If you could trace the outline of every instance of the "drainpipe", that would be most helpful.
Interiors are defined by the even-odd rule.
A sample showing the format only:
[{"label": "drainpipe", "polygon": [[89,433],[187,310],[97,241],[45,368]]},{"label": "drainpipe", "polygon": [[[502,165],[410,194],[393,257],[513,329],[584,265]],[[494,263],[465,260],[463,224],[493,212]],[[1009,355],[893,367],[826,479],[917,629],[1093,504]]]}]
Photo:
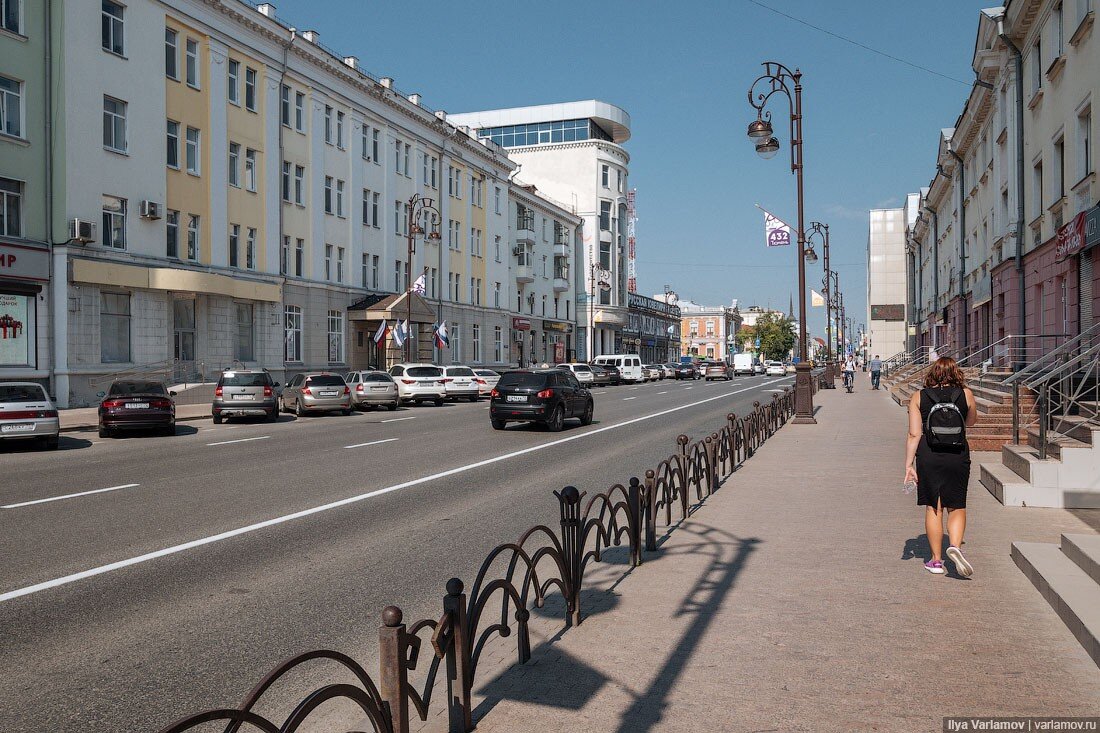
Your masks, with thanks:
[{"label": "drainpipe", "polygon": [[[1018,314],[1019,320],[1018,333],[1022,334],[1026,333],[1025,274],[1023,263],[1023,244],[1025,220],[1024,201],[1025,190],[1024,171],[1024,111],[1023,88],[1023,66],[1022,53],[1006,33],[1003,15],[998,21],[998,36],[1006,44],[1013,56],[1015,80],[1017,191],[1017,218],[1015,263],[1018,279]],[[1021,353],[1026,353],[1026,338],[1022,336],[1020,345]]]},{"label": "drainpipe", "polygon": [[[925,210],[929,212],[932,216],[933,225],[932,254],[933,283],[932,304],[932,309],[933,315],[938,309],[939,281],[938,256],[938,240],[939,236],[938,221],[938,214],[934,209],[926,207]],[[938,346],[935,329],[933,329],[933,346]],[[942,171],[941,167],[937,166],[938,170]]]},{"label": "drainpipe", "polygon": [[[282,90],[288,65],[289,50],[293,45],[296,38],[296,28],[291,28],[288,40],[282,44],[283,50],[279,81],[279,103],[280,107],[278,125],[278,158],[276,162],[279,173],[278,189],[276,198],[278,207],[278,236],[277,243],[280,261],[282,257],[282,249],[284,245],[284,209],[285,203],[282,196],[282,165],[284,158],[284,126],[281,119],[281,100]],[[283,275],[285,288],[287,277],[291,269],[291,264],[294,251],[288,251],[286,271]],[[282,362],[283,366],[284,382],[286,381],[286,348],[284,343]],[[285,305],[285,291],[282,299]]]},{"label": "drainpipe", "polygon": [[965,307],[966,303],[965,296],[966,251],[965,246],[966,242],[965,171],[964,161],[955,150],[949,148],[948,152],[958,162],[959,180],[959,221],[958,244],[960,261],[959,268],[959,303],[961,327],[961,346],[965,348],[969,343],[968,315]]},{"label": "drainpipe", "polygon": [[54,175],[54,108],[53,104],[54,74],[52,32],[53,0],[46,0],[44,5],[45,17],[45,74],[46,82],[44,92],[45,116],[45,184],[46,226],[47,240],[51,245],[50,268],[50,302],[52,349],[51,380],[56,406],[67,409],[70,405],[70,389],[67,347],[68,323],[67,296],[68,286],[67,261],[68,241],[57,243],[55,238]]}]

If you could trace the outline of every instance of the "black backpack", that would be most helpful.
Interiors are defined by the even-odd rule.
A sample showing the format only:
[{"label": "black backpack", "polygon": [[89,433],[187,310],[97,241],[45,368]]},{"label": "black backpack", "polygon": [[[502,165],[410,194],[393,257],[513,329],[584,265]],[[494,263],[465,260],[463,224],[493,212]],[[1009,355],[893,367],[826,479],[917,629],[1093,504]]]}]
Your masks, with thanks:
[{"label": "black backpack", "polygon": [[940,401],[933,404],[928,413],[925,423],[925,435],[928,446],[934,450],[960,450],[966,445],[965,424],[965,418],[955,401],[963,394],[962,390],[956,387],[949,392],[947,399],[943,401],[943,391],[939,390]]}]

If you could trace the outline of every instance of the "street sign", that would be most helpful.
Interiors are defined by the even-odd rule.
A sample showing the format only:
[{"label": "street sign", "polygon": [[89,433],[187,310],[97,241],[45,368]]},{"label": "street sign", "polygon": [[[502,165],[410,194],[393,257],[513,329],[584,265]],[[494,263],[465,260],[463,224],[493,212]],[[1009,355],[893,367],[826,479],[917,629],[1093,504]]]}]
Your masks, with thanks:
[{"label": "street sign", "polygon": [[755,348],[760,348],[761,344],[761,339],[756,337],[755,342]]}]

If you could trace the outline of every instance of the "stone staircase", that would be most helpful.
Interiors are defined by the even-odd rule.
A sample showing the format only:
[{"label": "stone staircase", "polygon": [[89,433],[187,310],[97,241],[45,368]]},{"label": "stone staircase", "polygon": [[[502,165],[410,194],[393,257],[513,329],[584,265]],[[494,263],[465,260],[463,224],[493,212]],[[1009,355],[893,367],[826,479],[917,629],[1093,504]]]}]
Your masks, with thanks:
[{"label": "stone staircase", "polygon": [[1053,507],[1060,508],[1100,508],[1100,402],[1078,402],[1078,415],[1058,417],[1046,435],[1047,458],[1040,458],[1040,434],[1037,427],[1027,428],[1026,442],[1018,445],[1010,442],[1001,445],[1001,463],[984,463],[980,465],[981,483],[1005,506]]},{"label": "stone staircase", "polygon": [[1012,543],[1011,556],[1017,565],[1049,603],[1096,664],[1100,667],[1100,535],[1062,534],[1060,547],[1054,544],[1018,542]]},{"label": "stone staircase", "polygon": [[[989,372],[981,373],[976,369],[966,369],[968,385],[974,394],[979,414],[977,424],[967,428],[967,440],[972,451],[999,451],[1004,444],[1013,442],[1013,411],[1011,387],[1001,384],[1001,380],[1008,376],[1010,372]],[[892,397],[899,405],[906,406],[913,393],[919,391],[924,375],[922,371],[909,378],[903,378],[888,387]],[[1021,424],[1027,424],[1035,409],[1035,396],[1030,390],[1022,389],[1021,394]]]}]

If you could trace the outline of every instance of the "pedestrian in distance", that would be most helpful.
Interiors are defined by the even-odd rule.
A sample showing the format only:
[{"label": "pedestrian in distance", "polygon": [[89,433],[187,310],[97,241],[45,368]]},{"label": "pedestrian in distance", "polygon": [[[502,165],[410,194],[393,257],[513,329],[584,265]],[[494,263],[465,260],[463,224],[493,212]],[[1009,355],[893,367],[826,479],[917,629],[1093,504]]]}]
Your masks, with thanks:
[{"label": "pedestrian in distance", "polygon": [[923,388],[911,397],[908,407],[909,428],[906,447],[905,480],[907,492],[915,485],[918,505],[925,507],[925,528],[932,556],[924,565],[927,572],[944,575],[943,552],[943,509],[947,511],[947,531],[949,542],[946,553],[961,577],[970,577],[974,569],[961,552],[966,524],[966,499],[971,467],[970,455],[965,429],[974,425],[978,416],[974,395],[966,385],[963,372],[952,357],[942,357],[935,361],[927,375]]},{"label": "pedestrian in distance", "polygon": [[869,365],[871,376],[872,389],[879,390],[882,365],[880,356],[876,354],[872,360],[871,358]]}]

